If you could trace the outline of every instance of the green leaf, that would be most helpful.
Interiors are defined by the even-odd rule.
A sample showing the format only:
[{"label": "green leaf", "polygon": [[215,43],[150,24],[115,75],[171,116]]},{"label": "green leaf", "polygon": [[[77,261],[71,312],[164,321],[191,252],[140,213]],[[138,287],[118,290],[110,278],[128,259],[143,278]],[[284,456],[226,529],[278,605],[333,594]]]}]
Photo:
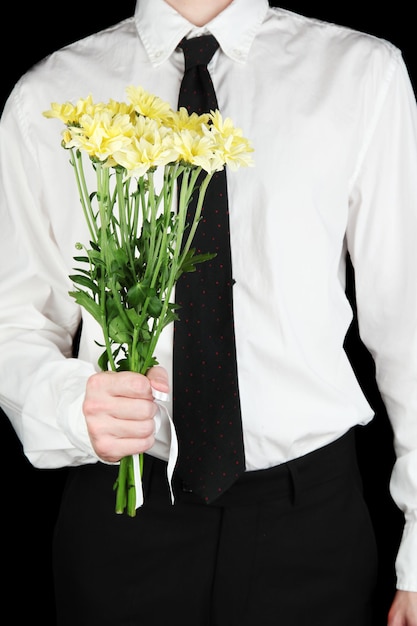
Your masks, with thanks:
[{"label": "green leaf", "polygon": [[154,366],[159,365],[159,362],[153,354],[152,357],[148,359],[148,369]]},{"label": "green leaf", "polygon": [[130,371],[130,363],[128,359],[122,359],[117,362],[117,371]]},{"label": "green leaf", "polygon": [[128,290],[127,295],[127,300],[130,306],[136,308],[140,308],[150,294],[150,288],[148,283],[142,282],[137,282]]},{"label": "green leaf", "polygon": [[146,324],[144,324],[141,329],[140,335],[142,343],[145,344],[151,341],[152,335],[149,330]]},{"label": "green leaf", "polygon": [[105,294],[107,295],[105,303],[106,309],[106,317],[108,321],[110,321],[119,315],[119,309],[117,304],[114,299],[110,293]]},{"label": "green leaf", "polygon": [[175,309],[180,309],[180,306],[173,303],[171,304],[170,304],[167,312],[163,320],[161,320],[160,324],[160,328],[161,330],[171,323],[172,322],[177,321],[179,318],[178,314],[175,311]]},{"label": "green leaf", "polygon": [[91,277],[91,273],[90,270],[79,268],[73,268],[75,272],[76,271],[81,272],[82,274],[86,276]]},{"label": "green leaf", "polygon": [[106,267],[104,259],[101,257],[101,253],[93,250],[89,250],[88,253],[90,263],[94,266],[94,265],[102,267]]},{"label": "green leaf", "polygon": [[78,284],[89,289],[94,293],[97,294],[99,293],[99,289],[97,285],[88,277],[83,275],[70,275],[69,278],[76,284]]},{"label": "green leaf", "polygon": [[87,312],[91,314],[96,321],[102,326],[102,319],[101,310],[99,306],[95,301],[90,295],[83,291],[70,291],[69,295],[73,297],[78,304],[86,309]]},{"label": "green leaf", "polygon": [[108,369],[109,360],[107,352],[107,350],[105,350],[100,356],[98,359],[98,364],[99,368],[103,371],[107,371]]},{"label": "green leaf", "polygon": [[127,326],[124,320],[119,316],[113,318],[109,324],[108,330],[110,338],[118,343],[130,343],[132,340],[132,328]]},{"label": "green leaf", "polygon": [[113,263],[117,268],[117,266],[122,267],[126,266],[128,262],[128,256],[125,250],[121,248],[118,248],[114,250],[114,258]]},{"label": "green leaf", "polygon": [[190,272],[194,272],[196,269],[196,265],[211,259],[215,257],[217,253],[208,253],[197,255],[195,253],[195,248],[191,248],[188,252],[184,258],[176,278],[177,278],[183,273]]},{"label": "green leaf", "polygon": [[149,316],[154,318],[158,318],[161,312],[163,307],[163,302],[156,296],[152,296],[149,301],[148,310]]},{"label": "green leaf", "polygon": [[[133,327],[138,328],[140,327],[141,323],[141,318],[140,316],[134,308],[129,308],[127,309],[126,310],[126,314],[131,322]],[[142,319],[142,323],[143,325],[143,321]]]}]

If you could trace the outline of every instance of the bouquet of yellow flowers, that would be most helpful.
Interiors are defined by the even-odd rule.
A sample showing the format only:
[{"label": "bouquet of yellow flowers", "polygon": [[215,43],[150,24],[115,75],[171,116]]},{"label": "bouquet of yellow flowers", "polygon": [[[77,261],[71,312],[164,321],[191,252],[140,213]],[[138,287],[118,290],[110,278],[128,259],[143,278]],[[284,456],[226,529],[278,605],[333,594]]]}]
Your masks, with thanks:
[{"label": "bouquet of yellow flowers", "polygon": [[[100,369],[116,371],[127,370],[146,374],[149,368],[158,364],[155,351],[160,334],[167,325],[178,318],[176,305],[171,300],[173,287],[182,273],[195,270],[195,265],[215,256],[209,253],[198,255],[192,247],[192,240],[200,218],[205,192],[213,174],[227,166],[232,170],[252,165],[251,144],[229,118],[223,119],[217,110],[204,115],[190,114],[183,108],[176,112],[163,100],[140,87],[130,86],[126,89],[128,102],[95,103],[90,96],[75,103],[51,103],[51,109],[42,114],[48,118],[56,118],[63,121],[62,146],[69,151],[82,207],[90,235],[90,243],[75,243],[80,254],[73,258],[82,265],[71,278],[76,289],[69,294],[99,323],[103,333],[103,351],[98,362]],[[116,484],[116,512],[134,516],[137,507],[134,460],[132,456],[121,459]],[[96,189],[88,189],[84,167],[85,156],[95,171]],[[198,195],[197,209],[193,218],[187,223],[187,208],[194,193]],[[159,167],[163,171],[159,188],[155,174]],[[139,455],[140,473],[144,459]]]}]

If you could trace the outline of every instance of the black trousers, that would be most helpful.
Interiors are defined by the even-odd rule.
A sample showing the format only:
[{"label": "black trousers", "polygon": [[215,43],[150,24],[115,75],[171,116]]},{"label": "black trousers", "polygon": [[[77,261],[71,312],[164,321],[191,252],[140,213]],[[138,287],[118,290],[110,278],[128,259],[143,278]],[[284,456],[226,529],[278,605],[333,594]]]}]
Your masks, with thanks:
[{"label": "black trousers", "polygon": [[354,433],[350,432],[335,442],[303,457],[272,469],[248,473],[213,505],[202,504],[176,484],[177,502],[170,505],[164,463],[146,455],[144,475],[145,503],[134,518],[115,514],[112,486],[118,468],[100,464],[75,468],[70,473],[57,523],[54,540],[54,568],[58,626],[372,626],[372,596],[376,581],[377,557],[373,529],[364,500],[356,459]]}]

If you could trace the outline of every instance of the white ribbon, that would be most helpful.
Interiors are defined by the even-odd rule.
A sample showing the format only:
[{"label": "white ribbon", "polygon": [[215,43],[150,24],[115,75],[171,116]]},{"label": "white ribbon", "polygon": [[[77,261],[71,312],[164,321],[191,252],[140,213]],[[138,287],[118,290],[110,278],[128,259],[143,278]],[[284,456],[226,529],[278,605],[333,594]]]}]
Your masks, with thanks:
[{"label": "white ribbon", "polygon": [[[174,496],[172,486],[172,479],[178,454],[178,441],[174,425],[171,417],[166,407],[160,403],[168,400],[168,394],[153,389],[152,392],[154,397],[158,402],[161,411],[164,411],[170,427],[170,445],[169,456],[167,464],[167,475],[172,505],[174,502]],[[134,454],[133,459],[134,479],[136,495],[136,509],[142,506],[144,501],[142,482],[139,459],[139,454]],[[157,414],[155,418],[155,432],[158,432],[161,422],[161,416]]]}]

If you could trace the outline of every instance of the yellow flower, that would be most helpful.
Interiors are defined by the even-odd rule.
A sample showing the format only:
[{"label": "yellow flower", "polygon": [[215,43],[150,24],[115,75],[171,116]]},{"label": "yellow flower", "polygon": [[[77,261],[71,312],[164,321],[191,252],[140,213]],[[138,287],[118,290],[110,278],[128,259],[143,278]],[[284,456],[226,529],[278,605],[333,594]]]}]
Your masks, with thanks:
[{"label": "yellow flower", "polygon": [[72,136],[71,131],[67,128],[62,131],[62,144],[65,148],[69,148],[73,147],[72,144]]},{"label": "yellow flower", "polygon": [[212,138],[201,133],[192,130],[184,129],[175,134],[174,140],[174,144],[179,156],[179,160],[184,162],[192,166],[199,166],[209,174],[223,167],[217,154],[214,149]]},{"label": "yellow flower", "polygon": [[217,110],[215,111],[211,111],[209,116],[210,120],[210,127],[219,133],[224,136],[228,136],[232,134],[240,134],[242,133],[241,129],[235,127],[233,121],[228,117],[224,119],[220,112]]},{"label": "yellow flower", "polygon": [[143,87],[130,85],[126,89],[126,93],[130,102],[137,113],[146,117],[159,121],[164,122],[172,117],[173,112],[169,104],[160,98],[146,91]]},{"label": "yellow flower", "polygon": [[108,103],[104,107],[114,115],[121,115],[125,114],[130,116],[133,123],[135,115],[134,107],[130,104],[123,102],[117,101],[110,99]]},{"label": "yellow flower", "polygon": [[206,135],[210,135],[215,143],[217,156],[223,164],[227,164],[231,170],[235,171],[242,166],[253,166],[253,162],[251,154],[254,150],[249,140],[244,137],[241,129],[234,126],[233,121],[229,118],[223,118],[218,110],[210,113],[211,124],[202,130]]},{"label": "yellow flower", "polygon": [[193,131],[202,132],[202,126],[207,124],[209,119],[209,115],[207,114],[198,115],[197,113],[191,113],[190,115],[185,107],[181,107],[178,111],[173,114],[172,118],[169,122],[170,126],[175,130],[179,130],[179,131],[187,129]]},{"label": "yellow flower", "polygon": [[216,152],[220,161],[234,171],[243,166],[253,166],[254,164],[251,154],[253,149],[250,143],[246,138],[236,135],[232,135],[225,138],[223,142],[218,142]]},{"label": "yellow flower", "polygon": [[70,102],[66,102],[61,104],[55,102],[51,104],[51,109],[42,113],[45,118],[56,118],[61,120],[64,124],[73,125],[78,123],[80,116],[90,110],[93,105],[92,96],[90,95],[85,99],[79,99],[76,105],[75,105]]},{"label": "yellow flower", "polygon": [[49,119],[54,118],[61,120],[64,124],[77,122],[78,116],[75,107],[72,103],[68,102],[61,104],[53,102],[50,110],[43,112],[44,117]]},{"label": "yellow flower", "polygon": [[127,176],[141,177],[149,170],[157,167],[166,165],[177,160],[178,153],[173,144],[172,135],[167,128],[158,124],[155,120],[139,116],[136,121],[133,135],[130,142],[125,144],[113,152],[113,158],[115,162],[123,167],[127,170]]},{"label": "yellow flower", "polygon": [[124,146],[128,145],[132,139],[134,131],[129,115],[125,114],[119,114],[113,115],[110,110],[97,108],[94,112],[94,116],[86,113],[79,118],[79,127],[71,127],[70,130],[72,136],[72,140],[66,147],[75,147],[85,150],[91,158],[95,158],[101,161],[105,161]]},{"label": "yellow flower", "polygon": [[128,176],[140,176],[152,168],[178,160],[195,167],[199,166],[209,173],[222,169],[227,164],[233,171],[242,166],[253,166],[251,142],[244,137],[240,128],[235,127],[230,118],[223,118],[218,110],[205,114],[188,113],[184,107],[174,112],[166,101],[148,92],[143,87],[130,85],[126,89],[129,102],[121,102],[111,99],[106,103],[94,103],[91,96],[80,100],[74,105],[68,101],[63,104],[52,103],[50,110],[43,113],[44,117],[61,119],[67,127],[62,134],[64,147],[82,149],[93,159],[97,159],[109,166],[118,164],[128,169]]}]

